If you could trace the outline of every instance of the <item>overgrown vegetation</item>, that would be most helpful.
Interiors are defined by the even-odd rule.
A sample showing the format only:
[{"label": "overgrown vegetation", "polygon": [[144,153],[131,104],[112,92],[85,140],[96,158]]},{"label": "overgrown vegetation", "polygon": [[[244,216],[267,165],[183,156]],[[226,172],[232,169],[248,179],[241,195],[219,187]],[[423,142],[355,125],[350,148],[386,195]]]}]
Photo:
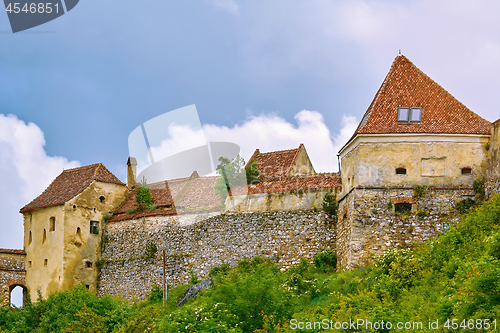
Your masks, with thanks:
[{"label": "overgrown vegetation", "polygon": [[416,185],[413,190],[413,196],[418,197],[422,197],[425,193],[426,186]]},{"label": "overgrown vegetation", "polygon": [[[258,257],[240,263],[232,269],[225,265],[211,269],[210,274],[215,280],[213,289],[202,291],[197,298],[178,309],[175,304],[188,285],[168,290],[167,307],[162,307],[162,290],[155,284],[148,300],[131,305],[106,296],[100,299],[79,286],[70,291],[54,294],[34,304],[28,303],[25,309],[10,310],[6,307],[0,308],[0,332],[243,332],[332,332],[328,329],[302,330],[290,327],[291,318],[299,322],[317,322],[324,319],[341,322],[358,319],[373,322],[422,322],[423,328],[412,332],[425,332],[429,321],[439,321],[439,332],[465,332],[469,329],[459,327],[455,330],[443,328],[447,320],[482,319],[497,320],[497,331],[500,317],[500,195],[496,193],[490,201],[479,203],[471,207],[460,223],[453,225],[436,239],[432,239],[412,250],[392,249],[374,259],[374,265],[346,272],[335,272],[336,257],[332,251],[325,251],[315,256],[312,264],[304,260],[285,273],[272,261]],[[395,330],[380,329],[371,331],[386,332]]]},{"label": "overgrown vegetation", "polygon": [[154,198],[153,198],[150,190],[145,178],[144,177],[142,181],[137,187],[135,192],[136,198],[135,211],[139,212],[140,211],[148,210],[153,210],[157,208],[154,204]]},{"label": "overgrown vegetation", "polygon": [[220,177],[218,177],[214,186],[215,193],[221,197],[223,202],[232,188],[246,184],[254,184],[260,182],[258,178],[259,174],[260,174],[255,161],[251,161],[245,169],[245,162],[243,158],[238,155],[233,161],[231,161],[223,157],[218,158],[220,163],[217,167],[217,172]]},{"label": "overgrown vegetation", "polygon": [[335,195],[329,192],[327,192],[323,198],[322,207],[329,217],[332,218],[337,219],[337,215],[338,203],[337,203]]}]

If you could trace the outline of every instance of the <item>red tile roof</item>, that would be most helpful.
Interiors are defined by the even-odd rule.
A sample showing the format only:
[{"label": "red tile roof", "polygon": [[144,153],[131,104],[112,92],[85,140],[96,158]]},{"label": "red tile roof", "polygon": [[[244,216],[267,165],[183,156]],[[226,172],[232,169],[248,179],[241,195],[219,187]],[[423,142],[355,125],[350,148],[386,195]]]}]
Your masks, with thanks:
[{"label": "red tile roof", "polygon": [[17,254],[26,255],[26,252],[24,250],[18,249],[8,249],[0,248],[0,253],[13,254]]},{"label": "red tile roof", "polygon": [[[453,134],[488,134],[491,123],[470,110],[437,83],[419,69],[403,55],[398,55],[394,61],[389,72],[375,96],[353,136],[348,143],[358,134],[420,133]],[[422,107],[422,122],[407,123],[403,122],[397,122],[397,114],[399,107]]]},{"label": "red tile roof", "polygon": [[214,176],[212,177],[202,177],[194,179],[185,193],[177,204],[178,207],[211,209],[221,205],[222,201],[221,197],[215,194],[214,186],[218,177]]},{"label": "red tile roof", "polygon": [[77,168],[65,170],[51,183],[43,193],[21,209],[21,213],[35,209],[63,204],[78,195],[90,185],[94,181],[98,181],[117,184],[121,185],[125,185],[103,165],[100,163]]},{"label": "red tile roof", "polygon": [[256,161],[260,173],[259,178],[262,182],[267,182],[280,180],[284,180],[293,164],[297,155],[303,144],[300,144],[298,148],[294,149],[264,153],[260,153],[259,149],[256,149],[254,153],[247,164],[252,160]]},{"label": "red tile roof", "polygon": [[299,190],[322,188],[329,188],[340,187],[341,185],[338,178],[338,174],[334,173],[332,174],[319,174],[307,176],[300,176],[288,178],[284,180],[269,182],[263,182],[253,185],[248,185],[246,189],[243,185],[232,190],[233,195],[239,195],[246,194],[247,189],[248,194],[265,193],[283,192]]}]

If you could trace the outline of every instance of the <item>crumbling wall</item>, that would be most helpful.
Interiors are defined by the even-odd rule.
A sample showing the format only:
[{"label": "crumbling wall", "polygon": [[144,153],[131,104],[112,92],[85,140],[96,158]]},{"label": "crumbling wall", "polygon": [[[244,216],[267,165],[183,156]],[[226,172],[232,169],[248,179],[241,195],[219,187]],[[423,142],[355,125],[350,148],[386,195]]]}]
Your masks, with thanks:
[{"label": "crumbling wall", "polygon": [[25,275],[26,275],[25,266],[25,252],[21,250],[0,249],[0,305],[3,303],[8,303],[10,300],[10,290],[17,285],[24,287],[26,286]]},{"label": "crumbling wall", "polygon": [[[234,266],[239,260],[259,256],[271,258],[284,270],[298,263],[302,257],[312,261],[313,255],[324,249],[335,249],[335,231],[333,223],[323,211],[306,210],[302,211],[218,215],[205,220],[188,225],[179,223],[177,216],[149,217],[107,224],[105,237],[105,249],[102,256],[103,264],[100,275],[98,295],[110,294],[129,299],[137,298],[145,299],[154,282],[161,286],[162,250],[166,252],[166,266],[167,272],[174,270],[173,278],[169,279],[169,284],[177,285],[187,283],[191,273],[201,278],[207,276],[211,268],[225,263]],[[158,250],[152,258],[147,258],[147,248],[150,243],[155,243]]]},{"label": "crumbling wall", "polygon": [[[339,204],[339,220],[337,226],[337,241],[336,245],[337,257],[337,269],[341,270],[352,269],[367,265],[371,262],[370,255],[381,255],[387,248],[411,248],[413,242],[422,242],[441,233],[451,224],[459,221],[459,217],[456,207],[456,202],[468,198],[474,198],[474,192],[470,189],[425,189],[423,197],[413,197],[413,188],[355,188],[342,199]],[[410,203],[412,207],[411,212],[406,214],[394,212],[396,203]]]}]

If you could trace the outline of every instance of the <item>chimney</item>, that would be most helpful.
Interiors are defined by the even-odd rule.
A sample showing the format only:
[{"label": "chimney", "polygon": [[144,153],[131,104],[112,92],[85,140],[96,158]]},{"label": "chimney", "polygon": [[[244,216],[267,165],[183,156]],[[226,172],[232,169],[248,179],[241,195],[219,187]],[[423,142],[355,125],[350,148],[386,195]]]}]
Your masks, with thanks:
[{"label": "chimney", "polygon": [[136,158],[132,157],[129,157],[127,163],[128,168],[127,169],[127,185],[130,190],[136,183],[137,169],[137,167],[136,169],[137,163]]}]

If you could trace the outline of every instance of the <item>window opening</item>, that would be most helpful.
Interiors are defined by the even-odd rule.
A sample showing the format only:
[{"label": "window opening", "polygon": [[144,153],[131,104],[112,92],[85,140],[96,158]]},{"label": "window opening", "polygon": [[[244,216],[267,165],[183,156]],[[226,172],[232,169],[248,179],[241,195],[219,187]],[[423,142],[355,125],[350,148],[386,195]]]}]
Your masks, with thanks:
[{"label": "window opening", "polygon": [[43,235],[42,244],[44,244],[46,240],[46,229],[44,229]]},{"label": "window opening", "polygon": [[51,217],[50,220],[50,226],[49,231],[55,231],[55,217]]},{"label": "window opening", "polygon": [[87,290],[91,289],[90,288],[90,286],[89,285],[85,285]]},{"label": "window opening", "polygon": [[31,268],[32,266],[32,261],[28,261],[28,267]]},{"label": "window opening", "polygon": [[98,225],[98,221],[90,221],[90,233],[93,234],[97,234],[95,235],[99,234]]},{"label": "window opening", "polygon": [[48,264],[48,259],[44,259],[44,266],[46,267]]},{"label": "window opening", "polygon": [[100,196],[99,199],[102,204],[105,200],[105,197],[104,196]]},{"label": "window opening", "polygon": [[24,301],[27,293],[25,287],[18,285],[16,285],[11,287],[9,295],[9,300],[10,306],[16,308],[20,308],[24,307]]},{"label": "window opening", "polygon": [[92,268],[93,264],[92,262],[88,261],[86,261],[86,267],[88,268]]},{"label": "window opening", "polygon": [[461,169],[461,174],[470,174],[472,173],[472,169],[469,167],[465,167]]},{"label": "window opening", "polygon": [[73,205],[73,209],[76,209],[76,205]]},{"label": "window opening", "polygon": [[32,231],[30,231],[29,234],[29,244],[27,245],[31,245],[32,241]]},{"label": "window opening", "polygon": [[396,174],[405,175],[406,175],[407,171],[406,168],[400,167],[398,168],[396,168]]},{"label": "window opening", "polygon": [[422,112],[423,108],[419,107],[399,107],[398,110],[398,114],[397,121],[400,122],[421,122],[422,120]]},{"label": "window opening", "polygon": [[413,204],[405,203],[399,203],[395,204],[395,212],[398,213],[411,213],[412,205]]}]

